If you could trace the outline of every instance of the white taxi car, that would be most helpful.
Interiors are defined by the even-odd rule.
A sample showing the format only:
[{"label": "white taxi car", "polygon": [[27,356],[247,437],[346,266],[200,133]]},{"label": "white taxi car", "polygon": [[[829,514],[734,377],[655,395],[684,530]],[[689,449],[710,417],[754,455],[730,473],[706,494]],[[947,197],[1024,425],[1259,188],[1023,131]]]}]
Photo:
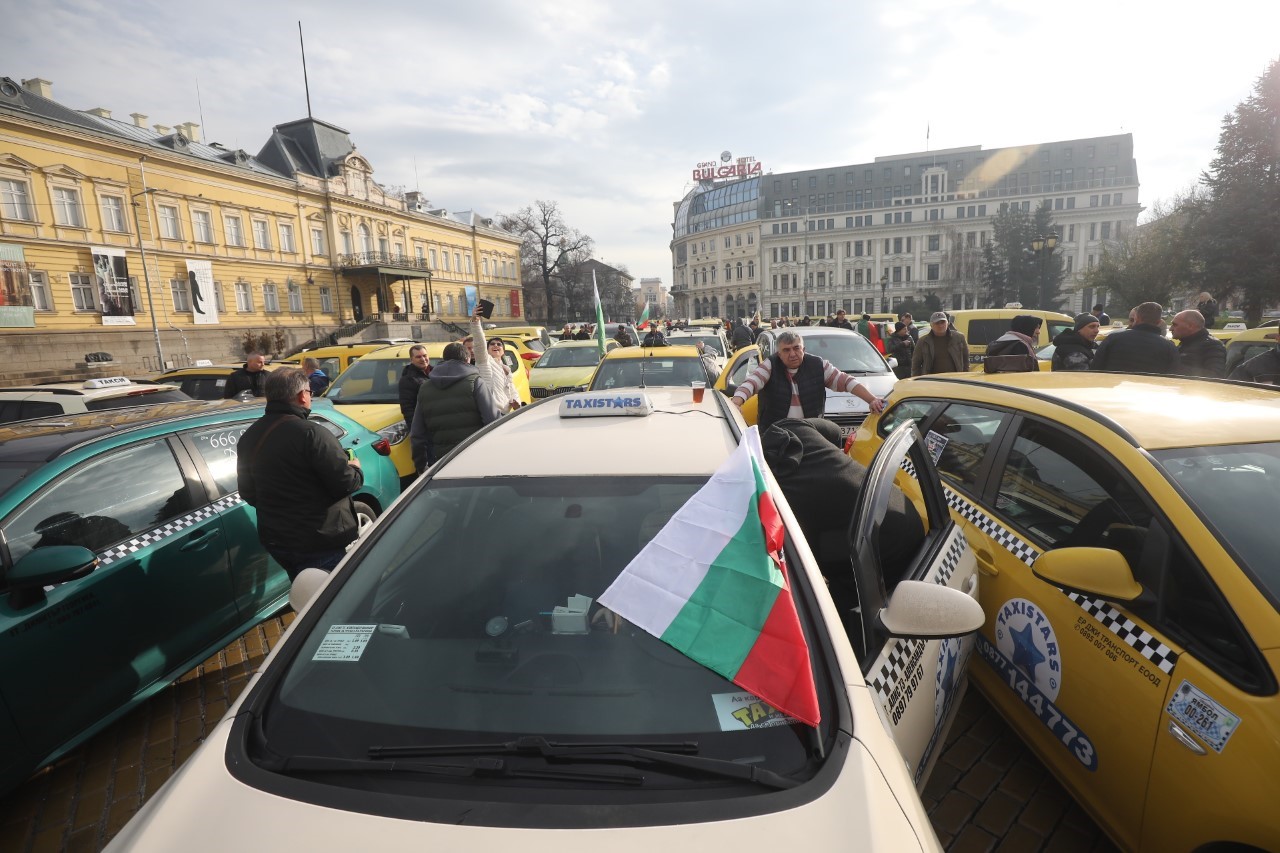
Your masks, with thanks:
[{"label": "white taxi car", "polygon": [[[918,795],[965,685],[963,665],[983,616],[973,596],[977,565],[946,509],[942,489],[914,426],[903,426],[866,474],[849,546],[861,602],[835,602],[785,497],[768,468],[752,467],[751,487],[772,498],[783,529],[775,580],[794,603],[790,634],[803,633],[818,720],[810,726],[775,709],[735,683],[597,601],[642,549],[686,518],[693,498],[756,438],[721,394],[694,403],[689,388],[628,389],[560,395],[519,410],[470,437],[425,473],[357,544],[332,575],[306,569],[295,582],[291,599],[300,613],[248,688],[200,748],[110,844],[114,851],[288,849],[348,851],[366,849],[617,851],[763,848],[794,844],[897,851],[941,849]],[[882,571],[878,533],[895,473],[906,458],[931,482],[923,545],[905,565]],[[619,447],[662,446],[661,454],[619,453]],[[209,824],[210,809],[236,818]]]},{"label": "white taxi car", "polygon": [[98,378],[75,382],[57,382],[21,387],[0,388],[0,424],[36,418],[174,402],[192,399],[189,395],[167,384],[136,383],[123,376]]}]

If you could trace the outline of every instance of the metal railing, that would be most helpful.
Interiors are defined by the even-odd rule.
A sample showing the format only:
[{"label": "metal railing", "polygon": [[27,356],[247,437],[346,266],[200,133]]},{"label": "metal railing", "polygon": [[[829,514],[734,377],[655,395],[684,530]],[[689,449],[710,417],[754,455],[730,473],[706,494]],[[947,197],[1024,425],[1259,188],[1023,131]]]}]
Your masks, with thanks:
[{"label": "metal railing", "polygon": [[372,266],[391,266],[409,269],[422,270],[430,278],[432,271],[427,260],[398,253],[371,251],[348,254],[341,254],[337,256],[339,267],[346,268]]}]

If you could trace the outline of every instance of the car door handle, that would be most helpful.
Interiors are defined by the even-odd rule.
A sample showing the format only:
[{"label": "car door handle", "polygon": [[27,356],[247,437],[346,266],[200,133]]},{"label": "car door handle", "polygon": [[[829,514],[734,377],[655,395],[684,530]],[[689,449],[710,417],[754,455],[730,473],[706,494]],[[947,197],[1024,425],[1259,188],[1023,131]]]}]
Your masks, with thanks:
[{"label": "car door handle", "polygon": [[995,576],[999,574],[999,569],[996,567],[994,559],[989,551],[979,548],[975,548],[974,551],[976,561],[980,572],[989,576]]},{"label": "car door handle", "polygon": [[199,550],[210,544],[220,531],[219,527],[212,527],[203,531],[193,534],[188,541],[180,547],[180,551],[186,551]]},{"label": "car door handle", "polygon": [[1170,734],[1181,744],[1197,755],[1203,755],[1207,754],[1206,749],[1200,745],[1186,732],[1177,724],[1177,723],[1170,721],[1168,729]]}]

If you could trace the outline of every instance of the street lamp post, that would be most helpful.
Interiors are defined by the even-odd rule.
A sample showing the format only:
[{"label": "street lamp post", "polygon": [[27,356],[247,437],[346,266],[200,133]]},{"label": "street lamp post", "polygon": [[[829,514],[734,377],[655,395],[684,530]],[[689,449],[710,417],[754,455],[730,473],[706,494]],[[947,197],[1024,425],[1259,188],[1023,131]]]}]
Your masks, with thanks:
[{"label": "street lamp post", "polygon": [[880,306],[880,311],[888,313],[887,298],[887,288],[889,284],[889,271],[885,268],[880,279],[882,296]]},{"label": "street lamp post", "polygon": [[1047,268],[1049,259],[1052,255],[1057,244],[1057,236],[1053,231],[1046,235],[1038,235],[1033,238],[1031,245],[1032,250],[1040,259],[1039,300],[1038,307],[1042,310],[1050,310],[1046,304],[1046,294],[1048,273]]},{"label": "street lamp post", "polygon": [[140,221],[137,211],[141,204],[135,200],[141,196],[148,195],[157,191],[152,188],[145,188],[140,192],[131,194],[131,205],[134,209],[134,222],[138,240],[138,246],[141,257],[147,298],[147,303],[152,325],[158,362],[158,370],[164,371],[165,367],[156,314],[154,308],[150,281],[142,235]]}]

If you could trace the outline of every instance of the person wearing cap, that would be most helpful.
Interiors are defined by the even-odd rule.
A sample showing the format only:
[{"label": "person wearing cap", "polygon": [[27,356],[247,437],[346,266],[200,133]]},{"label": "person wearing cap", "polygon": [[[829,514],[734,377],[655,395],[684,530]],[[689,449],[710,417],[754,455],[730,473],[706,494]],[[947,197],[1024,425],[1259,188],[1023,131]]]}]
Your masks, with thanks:
[{"label": "person wearing cap", "polygon": [[888,337],[886,341],[886,357],[896,358],[897,364],[893,369],[896,376],[901,379],[910,377],[911,363],[916,344],[908,332],[909,326],[904,322],[900,321],[895,324],[895,329]]},{"label": "person wearing cap", "polygon": [[758,425],[763,432],[775,422],[784,418],[807,418],[820,417],[825,413],[826,389],[853,394],[867,403],[872,413],[878,413],[884,409],[884,402],[853,376],[843,372],[822,357],[805,353],[802,336],[794,332],[782,332],[776,336],[776,351],[745,378],[731,398],[731,402],[740,408],[752,395],[759,394]]},{"label": "person wearing cap", "polygon": [[969,361],[969,350],[964,335],[952,327],[945,312],[939,311],[930,316],[930,333],[919,337],[911,362],[911,376],[918,376],[938,373],[963,372],[968,371]]},{"label": "person wearing cap", "polygon": [[1081,313],[1075,317],[1073,329],[1060,332],[1052,341],[1055,348],[1051,364],[1052,371],[1088,371],[1097,347],[1096,338],[1100,330],[1100,320],[1092,313]]},{"label": "person wearing cap", "polygon": [[840,309],[836,311],[835,319],[828,324],[830,327],[847,329],[853,331],[853,325],[848,321],[845,309]]},{"label": "person wearing cap", "polygon": [[1036,351],[1042,319],[1033,315],[1016,315],[1010,322],[1010,330],[987,346],[985,372],[1033,372],[1039,369],[1036,356]]}]

